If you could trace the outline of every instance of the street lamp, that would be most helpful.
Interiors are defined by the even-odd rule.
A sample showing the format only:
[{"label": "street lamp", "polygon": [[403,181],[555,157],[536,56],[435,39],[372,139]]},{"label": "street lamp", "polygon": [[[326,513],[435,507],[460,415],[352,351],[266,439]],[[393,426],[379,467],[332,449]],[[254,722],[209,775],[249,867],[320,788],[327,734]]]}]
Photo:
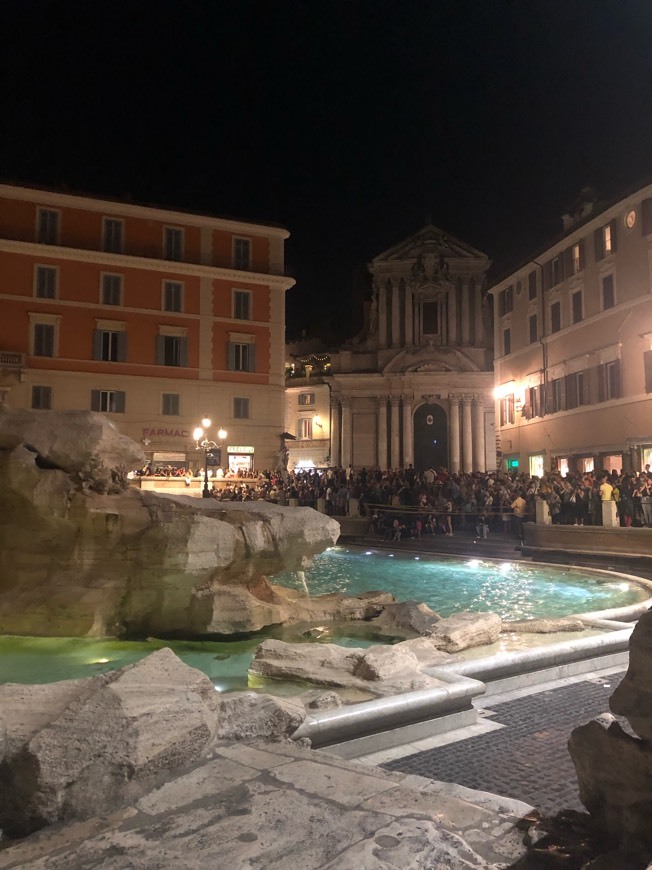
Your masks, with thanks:
[{"label": "street lamp", "polygon": [[222,428],[219,429],[217,434],[219,443],[207,438],[208,431],[211,426],[211,420],[206,417],[202,419],[202,425],[195,428],[193,432],[193,437],[196,443],[196,450],[204,450],[204,483],[202,491],[202,498],[209,498],[211,495],[208,485],[208,456],[210,451],[221,447],[227,436],[227,432]]}]

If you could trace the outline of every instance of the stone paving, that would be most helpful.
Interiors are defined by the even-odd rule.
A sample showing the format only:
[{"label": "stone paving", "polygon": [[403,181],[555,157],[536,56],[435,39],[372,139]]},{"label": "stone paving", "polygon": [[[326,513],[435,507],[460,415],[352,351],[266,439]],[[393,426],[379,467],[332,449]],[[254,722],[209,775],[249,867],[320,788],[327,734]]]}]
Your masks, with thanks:
[{"label": "stone paving", "polygon": [[500,703],[488,698],[482,714],[505,727],[384,763],[385,769],[415,774],[503,795],[529,803],[546,814],[554,814],[563,809],[584,809],[579,800],[575,771],[566,745],[573,728],[608,710],[609,698],[625,672],[619,672],[605,677],[593,676],[571,684],[545,690]]}]

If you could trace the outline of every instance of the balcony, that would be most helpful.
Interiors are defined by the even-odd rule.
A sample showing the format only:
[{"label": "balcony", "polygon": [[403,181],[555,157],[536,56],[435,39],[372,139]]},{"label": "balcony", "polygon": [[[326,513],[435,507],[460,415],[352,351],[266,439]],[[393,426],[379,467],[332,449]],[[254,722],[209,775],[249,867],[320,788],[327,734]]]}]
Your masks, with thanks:
[{"label": "balcony", "polygon": [[26,362],[26,355],[20,352],[6,351],[0,350],[0,368],[12,370],[21,370],[25,368]]}]

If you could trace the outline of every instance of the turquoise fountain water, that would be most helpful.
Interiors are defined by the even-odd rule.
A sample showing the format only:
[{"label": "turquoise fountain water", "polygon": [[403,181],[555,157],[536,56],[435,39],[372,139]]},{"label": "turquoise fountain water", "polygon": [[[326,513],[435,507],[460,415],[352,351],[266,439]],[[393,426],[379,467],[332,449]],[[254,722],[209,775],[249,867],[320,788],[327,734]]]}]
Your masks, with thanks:
[{"label": "turquoise fountain water", "polygon": [[[318,556],[304,578],[312,596],[334,591],[354,594],[371,590],[391,591],[398,600],[414,600],[426,603],[443,617],[460,610],[493,611],[510,620],[594,611],[634,604],[648,597],[645,590],[621,577],[579,569],[461,558],[452,559],[337,547]],[[255,647],[266,637],[280,637],[287,640],[309,642],[290,628],[270,630],[238,641],[165,641],[158,639],[127,641],[111,639],[0,637],[0,682],[37,683],[88,676],[112,670],[136,661],[161,646],[169,646],[188,664],[205,672],[221,690],[240,689],[247,687],[247,670]],[[349,646],[365,646],[375,642],[392,642],[388,639],[358,634],[352,625],[325,633],[321,639]],[[273,577],[273,582],[303,590],[303,581],[293,573]]]}]

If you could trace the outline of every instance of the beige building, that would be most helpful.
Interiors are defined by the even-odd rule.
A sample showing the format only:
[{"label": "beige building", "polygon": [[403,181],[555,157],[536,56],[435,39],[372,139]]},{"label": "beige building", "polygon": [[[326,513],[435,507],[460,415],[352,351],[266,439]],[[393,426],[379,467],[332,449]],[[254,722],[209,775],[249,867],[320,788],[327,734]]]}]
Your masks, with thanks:
[{"label": "beige building", "polygon": [[412,464],[418,469],[446,467],[452,471],[484,470],[495,467],[495,435],[493,425],[492,331],[484,289],[489,261],[485,254],[430,225],[373,259],[369,266],[373,279],[373,295],[362,334],[330,356],[330,401],[331,463],[337,466],[395,468]]},{"label": "beige building", "polygon": [[605,207],[588,190],[563,219],[564,236],[491,288],[495,309],[495,342],[496,418],[503,466],[539,475],[547,470],[640,469],[652,458],[652,184]]},{"label": "beige building", "polygon": [[300,348],[295,345],[288,345],[288,355],[286,363],[286,388],[285,431],[297,439],[285,441],[289,452],[288,466],[290,470],[305,468],[324,468],[330,464],[331,455],[330,385],[329,381],[330,355],[322,350],[310,353],[302,353]]},{"label": "beige building", "polygon": [[295,282],[284,275],[284,244],[289,232],[278,227],[27,187],[0,185],[0,400],[15,408],[95,410],[104,413],[126,434],[142,444],[152,464],[200,467],[203,453],[195,449],[192,431],[206,415],[213,421],[207,438],[218,441],[218,429],[227,430],[218,464],[235,470],[275,466],[284,419],[285,291]]}]

